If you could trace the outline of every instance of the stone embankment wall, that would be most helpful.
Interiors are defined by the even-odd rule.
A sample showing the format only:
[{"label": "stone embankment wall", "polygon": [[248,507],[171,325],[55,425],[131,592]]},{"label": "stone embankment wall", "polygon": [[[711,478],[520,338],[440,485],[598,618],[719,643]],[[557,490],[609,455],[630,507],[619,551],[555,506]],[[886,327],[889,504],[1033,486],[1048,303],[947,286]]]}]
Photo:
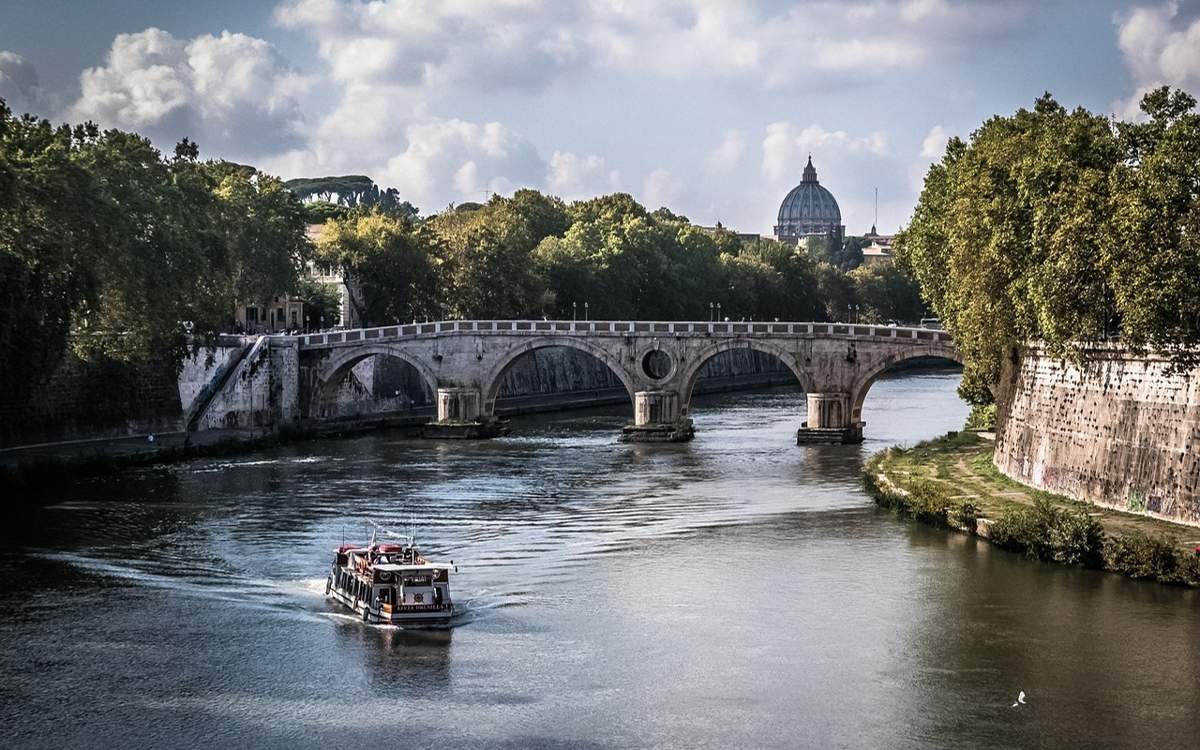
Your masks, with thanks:
[{"label": "stone embankment wall", "polygon": [[122,436],[130,434],[173,431],[178,429],[181,408],[175,363],[165,357],[137,367],[111,360],[85,361],[68,352],[50,377],[34,386],[28,393],[0,398],[0,447],[51,442]]},{"label": "stone embankment wall", "polygon": [[1007,370],[999,396],[998,430],[994,460],[1000,472],[1025,484],[1116,509],[1149,514],[1181,522],[1200,524],[1200,368],[1185,373],[1172,372],[1167,361],[1157,356],[1137,356],[1115,347],[1093,349],[1083,366],[1058,361],[1037,348],[1026,352],[1020,364]]}]

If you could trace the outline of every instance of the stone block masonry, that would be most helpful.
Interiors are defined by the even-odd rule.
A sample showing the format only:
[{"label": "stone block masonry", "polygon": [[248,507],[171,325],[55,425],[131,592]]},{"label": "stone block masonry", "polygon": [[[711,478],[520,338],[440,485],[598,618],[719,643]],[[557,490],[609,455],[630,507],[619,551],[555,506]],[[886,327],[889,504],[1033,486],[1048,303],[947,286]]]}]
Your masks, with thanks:
[{"label": "stone block masonry", "polygon": [[1031,486],[1111,508],[1200,525],[1200,369],[1175,373],[1166,359],[1154,355],[1138,356],[1118,347],[1096,347],[1083,365],[1060,361],[1037,348],[1027,350],[1018,366],[1008,368],[1000,390],[995,466],[1006,475]]}]

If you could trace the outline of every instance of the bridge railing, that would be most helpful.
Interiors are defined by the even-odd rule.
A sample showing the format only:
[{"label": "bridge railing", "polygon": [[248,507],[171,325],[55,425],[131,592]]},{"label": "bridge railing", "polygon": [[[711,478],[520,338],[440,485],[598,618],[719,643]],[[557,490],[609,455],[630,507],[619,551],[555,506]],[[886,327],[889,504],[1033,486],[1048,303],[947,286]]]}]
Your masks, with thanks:
[{"label": "bridge railing", "polygon": [[653,321],[462,320],[419,323],[296,335],[303,347],[429,336],[470,333],[567,334],[698,335],[824,335],[857,338],[879,338],[924,341],[932,343],[953,343],[946,331],[921,328],[824,322]]}]

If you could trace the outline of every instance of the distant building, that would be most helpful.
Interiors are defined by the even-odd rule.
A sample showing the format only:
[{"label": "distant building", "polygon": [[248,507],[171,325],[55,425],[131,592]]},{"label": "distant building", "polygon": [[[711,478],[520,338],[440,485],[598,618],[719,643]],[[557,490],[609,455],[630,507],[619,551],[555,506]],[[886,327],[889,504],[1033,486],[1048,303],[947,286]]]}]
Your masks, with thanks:
[{"label": "distant building", "polygon": [[844,238],[845,230],[837,201],[829,191],[820,185],[810,155],[806,166],[803,171],[801,183],[791,190],[780,205],[777,224],[774,228],[775,237],[780,241],[796,244],[813,237],[833,237],[839,242]]},{"label": "distant building", "polygon": [[892,247],[895,235],[879,235],[874,224],[870,232],[863,237],[872,243],[863,249],[863,264],[868,265],[893,262]]},{"label": "distant building", "polygon": [[304,302],[284,295],[280,295],[265,303],[242,305],[237,308],[235,316],[239,329],[248,333],[271,333],[292,330],[301,330],[305,329],[304,316]]},{"label": "distant building", "polygon": [[744,244],[757,241],[761,239],[761,235],[757,233],[747,233],[729,229],[719,222],[714,226],[695,225],[700,229],[711,234],[720,231],[725,231],[734,234],[740,242]]}]

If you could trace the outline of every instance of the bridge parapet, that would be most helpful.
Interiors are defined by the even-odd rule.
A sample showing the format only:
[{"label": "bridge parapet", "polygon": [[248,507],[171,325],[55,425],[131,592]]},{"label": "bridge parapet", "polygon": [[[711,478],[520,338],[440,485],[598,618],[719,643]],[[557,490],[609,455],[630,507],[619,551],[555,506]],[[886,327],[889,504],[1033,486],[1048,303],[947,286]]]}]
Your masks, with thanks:
[{"label": "bridge parapet", "polygon": [[492,320],[431,322],[284,336],[278,338],[298,339],[302,350],[335,346],[351,346],[364,343],[454,335],[498,335],[537,336],[549,334],[616,336],[711,336],[742,337],[751,336],[832,337],[858,339],[951,343],[951,338],[945,331],[908,327],[818,322],[603,321]]}]

